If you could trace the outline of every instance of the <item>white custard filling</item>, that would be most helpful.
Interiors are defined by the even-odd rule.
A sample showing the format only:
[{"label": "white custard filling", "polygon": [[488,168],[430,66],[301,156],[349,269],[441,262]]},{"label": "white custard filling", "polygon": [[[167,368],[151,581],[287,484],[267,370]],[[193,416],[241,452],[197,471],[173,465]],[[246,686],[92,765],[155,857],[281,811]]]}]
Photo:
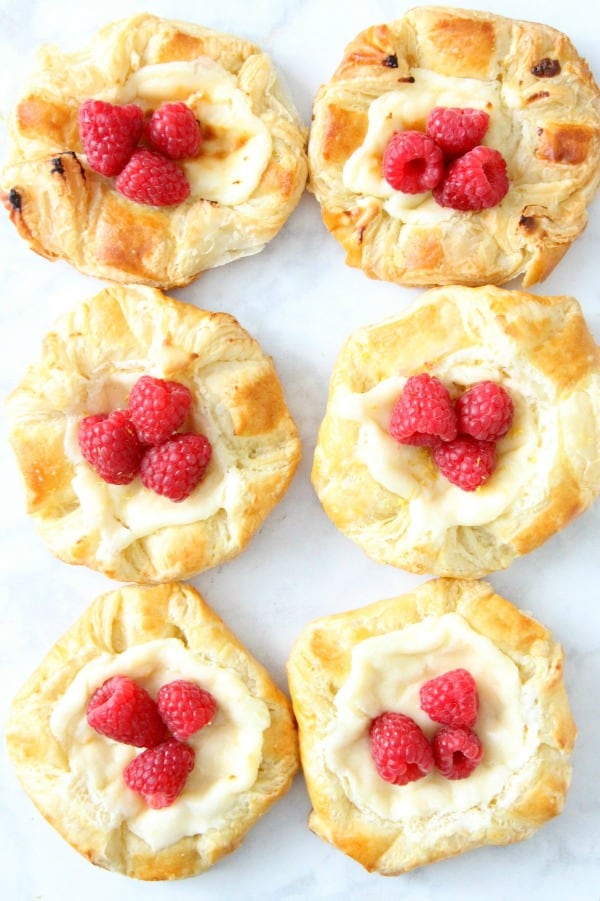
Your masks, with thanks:
[{"label": "white custard filling", "polygon": [[541,404],[536,400],[544,386],[533,383],[534,373],[525,369],[519,373],[518,382],[498,363],[481,361],[477,347],[446,355],[430,372],[452,391],[454,384],[463,389],[487,379],[501,384],[511,396],[515,411],[512,425],[507,435],[497,442],[497,465],[488,481],[474,492],[464,491],[447,480],[432,463],[429,450],[401,444],[389,435],[389,425],[393,407],[407,379],[401,376],[389,377],[365,393],[340,392],[331,400],[331,415],[359,422],[356,454],[376,482],[408,504],[408,530],[417,534],[439,534],[454,526],[480,526],[495,520],[532,490],[542,490],[531,485],[531,473],[544,471],[544,459],[553,460],[559,421],[549,423],[549,418],[559,419],[556,407],[551,404]]},{"label": "white custard filling", "polygon": [[[395,821],[408,818],[457,813],[487,802],[508,789],[510,777],[532,757],[539,741],[537,726],[526,719],[525,711],[532,703],[526,683],[522,684],[516,664],[486,637],[473,630],[459,614],[449,613],[437,618],[431,617],[403,629],[360,641],[353,650],[349,677],[335,697],[335,717],[324,747],[326,765],[341,781],[348,797],[360,810],[369,811],[384,819]],[[479,714],[474,729],[483,744],[483,760],[470,776],[462,780],[448,780],[435,769],[422,779],[403,786],[395,786],[380,779],[371,757],[368,736],[371,721],[385,711],[396,711],[412,717],[429,739],[439,727],[420,709],[419,688],[427,680],[459,667],[469,670],[477,683],[480,702]]]},{"label": "white custard filling", "polygon": [[180,161],[191,187],[191,195],[226,205],[235,205],[248,200],[256,189],[272,155],[272,139],[268,128],[252,108],[251,98],[238,85],[237,78],[218,62],[208,57],[200,57],[192,61],[179,61],[141,66],[123,84],[105,91],[101,99],[120,104],[136,103],[144,109],[154,109],[166,102],[183,101],[192,109],[202,128],[205,136],[199,155],[192,159]]},{"label": "white custard filling", "polygon": [[393,189],[382,175],[382,160],[386,146],[395,132],[405,130],[424,130],[428,114],[436,107],[453,107],[482,109],[490,115],[490,124],[482,143],[500,150],[506,158],[514,141],[511,122],[501,102],[501,87],[498,82],[441,75],[432,71],[415,68],[411,72],[415,79],[414,83],[405,83],[379,97],[370,104],[368,112],[368,129],[362,143],[345,162],[342,175],[343,184],[352,194],[378,198],[389,215],[406,223],[434,223],[455,216],[457,211],[442,207],[434,200],[431,192],[408,194]]},{"label": "white custard filling", "polygon": [[[99,560],[112,559],[114,555],[135,542],[166,527],[184,525],[209,519],[221,509],[229,509],[239,495],[241,476],[225,443],[209,421],[193,423],[192,431],[205,434],[212,444],[212,457],[206,476],[183,502],[175,502],[144,487],[138,476],[129,485],[114,485],[104,482],[83,458],[78,442],[79,425],[84,416],[125,407],[132,387],[143,374],[164,377],[160,372],[145,373],[141,365],[139,369],[129,362],[126,369],[118,369],[104,377],[97,375],[88,383],[90,390],[86,398],[86,409],[74,408],[66,411],[66,423],[64,447],[65,455],[75,469],[72,486],[79,502],[79,515],[85,529],[92,533],[97,530],[100,537],[97,553]],[[235,521],[230,524],[230,530],[235,530]]]},{"label": "white custard filling", "polygon": [[[263,734],[270,724],[270,714],[265,703],[251,695],[247,686],[238,675],[187,649],[178,638],[156,640],[132,647],[117,655],[102,654],[82,668],[56,705],[51,718],[51,730],[67,756],[69,772],[64,781],[64,794],[87,793],[94,807],[98,828],[108,831],[118,828],[123,822],[155,851],[173,844],[182,838],[219,828],[240,794],[249,790],[256,780],[262,757]],[[95,731],[87,724],[86,711],[91,694],[107,679],[117,675],[126,675],[139,682],[154,698],[162,685],[179,678],[195,682],[215,696],[218,707],[213,721],[186,741],[195,749],[195,767],[188,777],[183,791],[171,806],[157,810],[149,808],[141,796],[124,785],[122,773],[126,765],[140,753],[139,749],[108,739]]]}]

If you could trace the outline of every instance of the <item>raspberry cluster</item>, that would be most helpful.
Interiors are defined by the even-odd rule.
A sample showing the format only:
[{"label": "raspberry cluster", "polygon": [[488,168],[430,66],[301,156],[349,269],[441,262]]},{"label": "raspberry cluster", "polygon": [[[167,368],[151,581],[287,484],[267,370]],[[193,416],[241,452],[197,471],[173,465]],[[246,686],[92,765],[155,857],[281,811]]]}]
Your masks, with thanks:
[{"label": "raspberry cluster", "polygon": [[107,483],[121,485],[130,484],[138,475],[145,487],[176,502],[184,501],[201,481],[207,470],[212,454],[211,444],[204,435],[178,431],[184,424],[191,407],[192,395],[187,387],[177,382],[146,376],[138,380],[131,391],[127,408],[114,410],[108,414],[90,415],[81,421],[78,434],[79,447],[85,460]]},{"label": "raspberry cluster", "polygon": [[392,410],[388,433],[400,443],[429,447],[435,464],[448,481],[465,491],[474,491],[488,481],[496,465],[496,441],[507,433],[512,423],[514,408],[510,396],[502,386],[490,380],[479,382],[464,392],[453,402],[449,391],[437,378],[425,372],[408,378]]},{"label": "raspberry cluster", "polygon": [[489,125],[489,115],[483,110],[468,108],[436,107],[430,113],[427,119],[425,131],[405,130],[394,133],[385,150],[382,165],[383,176],[394,189],[411,195],[431,190],[435,200],[442,206],[464,211],[476,211],[496,206],[508,192],[509,184],[505,160],[499,151],[481,144]]},{"label": "raspberry cluster", "polygon": [[212,722],[217,709],[215,697],[195,683],[184,680],[175,680],[160,687],[156,700],[137,682],[126,676],[118,675],[108,679],[92,694],[87,707],[87,722],[96,732],[112,740],[144,749],[123,770],[125,785],[141,794],[149,807],[158,809],[171,805],[183,789],[188,776],[195,764],[195,751],[185,740]]},{"label": "raspberry cluster", "polygon": [[[190,186],[186,175],[176,161],[197,156],[200,151],[203,139],[202,130],[191,109],[182,102],[169,102],[163,104],[151,114],[146,123],[143,109],[134,103],[120,106],[99,100],[90,99],[84,102],[79,109],[79,131],[90,169],[108,177],[116,177],[115,186],[117,191],[129,199],[142,203],[158,206],[167,206],[181,203],[189,196]],[[146,146],[140,146],[142,140]]]},{"label": "raspberry cluster", "polygon": [[480,739],[473,730],[478,715],[479,701],[476,682],[469,671],[459,668],[429,680],[420,687],[420,706],[433,722],[442,724],[430,742],[418,725],[410,716],[397,712],[384,712],[372,721],[369,732],[370,752],[377,771],[382,779],[395,785],[404,785],[422,778],[436,768],[445,777],[452,780],[467,778],[482,761],[483,749]]}]

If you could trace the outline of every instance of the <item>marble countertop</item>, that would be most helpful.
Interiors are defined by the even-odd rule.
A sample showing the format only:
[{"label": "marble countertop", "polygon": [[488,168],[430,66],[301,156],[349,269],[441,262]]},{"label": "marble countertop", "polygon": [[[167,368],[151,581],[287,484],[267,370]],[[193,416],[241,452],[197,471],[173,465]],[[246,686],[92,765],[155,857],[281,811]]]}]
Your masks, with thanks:
[{"label": "marble countertop", "polygon": [[[203,876],[168,884],[145,884],[100,870],[87,863],[41,818],[16,781],[3,746],[0,752],[0,871],[5,901],[102,901],[111,894],[121,901],[244,899],[248,901],[330,901],[402,898],[406,901],[545,898],[596,901],[600,898],[600,784],[597,761],[600,736],[597,697],[600,680],[600,576],[598,548],[600,508],[598,504],[542,547],[488,579],[501,594],[546,624],[566,649],[566,683],[579,732],[573,760],[573,781],[564,812],[525,842],[504,848],[484,848],[390,880],[371,874],[309,832],[306,823],[310,806],[302,776],[249,834],[241,847]],[[403,593],[424,579],[371,561],[330,523],[315,497],[309,477],[318,426],[323,415],[331,369],[344,340],[356,327],[382,319],[416,298],[420,292],[375,282],[344,265],[342,250],[324,228],[316,201],[307,193],[286,225],[262,253],[214,270],[174,295],[206,309],[231,312],[273,357],[303,440],[303,460],[289,491],[241,556],[194,579],[193,584],[285,690],[285,663],[293,641],[308,620]],[[142,10],[203,24],[251,39],[271,54],[308,126],[314,92],[331,75],[346,43],[367,25],[390,20],[417,3],[332,0],[220,0],[218,4],[194,0],[105,0],[100,4],[74,4],[59,0],[0,0],[0,112],[5,115],[33,62],[35,49],[45,42],[76,49],[103,23]],[[12,695],[53,644],[95,597],[114,586],[102,575],[61,563],[45,549],[24,512],[23,493],[4,433],[0,445],[0,592],[0,718],[4,726]],[[55,317],[101,285],[60,262],[52,264],[30,252],[4,216],[0,216],[0,260],[2,276],[0,390],[3,398],[19,380]],[[600,341],[599,200],[591,206],[589,227],[537,293],[570,294],[579,299],[595,338]],[[516,17],[544,21],[567,33],[600,77],[600,10],[586,0],[506,0],[476,6]]]}]

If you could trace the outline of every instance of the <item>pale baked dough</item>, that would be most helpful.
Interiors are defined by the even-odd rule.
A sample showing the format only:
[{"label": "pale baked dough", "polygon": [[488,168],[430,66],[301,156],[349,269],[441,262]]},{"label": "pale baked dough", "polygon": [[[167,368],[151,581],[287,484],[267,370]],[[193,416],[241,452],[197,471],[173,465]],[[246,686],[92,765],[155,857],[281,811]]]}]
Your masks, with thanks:
[{"label": "pale baked dough", "polygon": [[[356,610],[321,618],[306,626],[294,645],[288,664],[292,701],[299,728],[301,761],[312,805],[309,826],[315,833],[361,863],[368,870],[391,876],[483,845],[506,844],[525,839],[550,818],[561,812],[570,780],[570,756],[576,732],[562,678],[563,653],[546,628],[517,609],[483,581],[439,579],[422,584],[412,592]],[[435,641],[429,653],[412,657],[408,638],[403,651],[410,680],[395,672],[393,654],[388,651],[387,661],[375,650],[373,673],[366,672],[367,690],[350,705],[344,698],[350,678],[355,678],[356,656],[372,639],[376,650],[407,630],[439,630],[444,622],[458,622],[470,640],[454,647],[456,665],[461,666],[460,650],[471,640],[480,651],[467,661],[478,682],[481,707],[475,728],[484,746],[480,800],[466,783],[478,777],[478,769],[468,779],[450,782],[436,773],[406,786],[393,786],[379,780],[367,748],[370,720],[386,709],[386,681],[392,684],[396,705],[388,708],[407,713],[404,701],[414,695],[420,683],[448,669],[444,642]],[[404,814],[396,819],[376,812],[377,779],[387,794],[384,803],[404,805]],[[505,683],[486,680],[487,650],[507,674]],[[352,779],[366,777],[372,792],[357,797]],[[428,737],[437,727],[421,716],[419,723]],[[522,723],[522,732],[510,736],[505,730],[511,722]],[[494,747],[500,736],[509,744],[509,753]],[[499,752],[505,756],[501,764],[493,763]],[[354,760],[362,771],[351,771]],[[515,709],[502,710],[507,703]]]},{"label": "pale baked dough", "polygon": [[[21,784],[43,816],[81,854],[96,865],[144,880],[167,880],[191,876],[207,869],[218,859],[236,849],[255,822],[287,791],[298,768],[296,729],[289,701],[270,677],[191,586],[175,583],[158,586],[125,586],[99,597],[55,645],[18,693],[12,705],[6,732],[8,751]],[[85,712],[71,730],[59,735],[53,716],[76,678],[106,659],[116,668],[131,650],[143,651],[165,641],[176,645],[180,652],[226,681],[232,679],[264,712],[266,726],[262,733],[262,749],[253,785],[232,796],[213,827],[195,831],[155,851],[133,831],[134,826],[127,815],[115,811],[114,799],[122,793],[134,795],[121,784],[121,768],[111,770],[111,754],[118,753],[134,756],[140,751],[97,735],[85,722]],[[89,740],[104,742],[107,765],[105,777],[93,771],[83,775],[75,755],[85,752]],[[193,777],[189,777],[182,794],[173,807],[151,812],[154,817],[171,817],[185,797]],[[136,679],[146,687],[151,684],[156,664],[152,649],[143,675]],[[227,719],[227,697],[213,723],[221,730]],[[140,804],[126,799],[132,817],[139,812]],[[196,750],[196,767],[202,767],[202,746]],[[237,750],[241,754],[246,749],[242,739]],[[90,677],[89,692],[97,688]],[[178,678],[172,671],[167,678]]]},{"label": "pale baked dough", "polygon": [[[306,132],[267,55],[246,40],[187,23],[142,14],[106,25],[81,52],[64,53],[52,46],[41,49],[38,67],[24,88],[10,119],[10,143],[2,180],[3,199],[19,232],[34,250],[50,259],[64,258],[82,272],[118,282],[136,282],[162,288],[185,285],[204,270],[259,251],[276,235],[298,202],[306,182]],[[210,167],[195,187],[194,164],[184,165],[192,181],[192,195],[180,205],[160,208],[132,202],[116,192],[112,181],[89,169],[78,134],[78,106],[91,97],[118,104],[136,102],[147,112],[173,99],[186,102],[204,124],[206,135],[199,163]]]},{"label": "pale baked dough", "polygon": [[[41,353],[7,401],[10,439],[25,482],[27,508],[50,551],[67,562],[87,565],[121,581],[154,582],[187,577],[239,554],[287,489],[300,458],[300,440],[272,360],[231,315],[204,311],[166,296],[153,287],[113,285],[62,316],[43,342]],[[145,489],[138,478],[128,486],[107,485],[83,460],[77,442],[78,425],[83,417],[125,406],[133,383],[143,374],[182,382],[193,394],[192,410],[183,430],[206,434],[214,450],[205,478],[185,501],[176,503]]]},{"label": "pale baked dough", "polygon": [[[586,208],[600,181],[600,94],[588,67],[565,35],[543,24],[513,20],[489,13],[434,6],[415,8],[396,21],[366,29],[348,45],[334,74],[317,92],[309,143],[310,185],[320,203],[325,224],[345,250],[347,264],[363,269],[368,276],[406,285],[431,286],[453,283],[473,285],[500,284],[521,275],[524,288],[545,279],[586,225]],[[380,176],[382,152],[394,129],[423,129],[428,112],[435,106],[487,108],[491,125],[483,141],[501,152],[506,159],[511,190],[498,206],[479,212],[459,212],[439,207],[428,194],[413,197],[393,191]],[[387,106],[377,123],[373,117],[379,103]]]},{"label": "pale baked dough", "polygon": [[[319,431],[312,473],[313,484],[325,511],[339,529],[376,560],[416,572],[447,576],[478,577],[506,567],[517,557],[531,551],[589,507],[600,492],[600,352],[587,327],[577,300],[569,297],[545,297],[494,287],[446,287],[429,290],[397,316],[357,330],[341,350],[332,375],[327,409]],[[487,483],[470,493],[450,484],[434,467],[429,450],[400,444],[388,434],[390,413],[407,377],[425,371],[438,377],[455,397],[472,384],[489,378],[507,388],[516,411],[510,431],[497,444],[498,464]]]}]

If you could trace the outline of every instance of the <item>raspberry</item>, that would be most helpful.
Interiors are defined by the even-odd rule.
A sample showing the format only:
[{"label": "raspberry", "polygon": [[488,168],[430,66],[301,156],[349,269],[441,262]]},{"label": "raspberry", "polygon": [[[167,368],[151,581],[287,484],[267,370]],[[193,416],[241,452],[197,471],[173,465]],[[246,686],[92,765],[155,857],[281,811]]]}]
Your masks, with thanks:
[{"label": "raspberry", "polygon": [[444,163],[442,151],[433,140],[421,132],[408,130],[394,133],[385,150],[382,165],[383,176],[393,189],[411,194],[432,190],[440,181],[444,171]]},{"label": "raspberry", "polygon": [[151,448],[145,453],[141,463],[140,472],[142,483],[148,488],[177,502],[186,499],[204,476],[212,455],[212,448],[206,436],[184,433],[172,437],[162,444]]},{"label": "raspberry", "polygon": [[130,200],[157,206],[168,206],[182,203],[190,194],[190,185],[183,170],[173,161],[151,150],[142,149],[136,151],[118,176],[115,183],[117,191]]},{"label": "raspberry", "polygon": [[452,441],[457,435],[456,416],[450,395],[445,387],[437,378],[426,373],[422,373],[408,378],[401,393],[392,410],[389,432],[392,437],[404,444],[433,446],[439,440]]},{"label": "raspberry", "polygon": [[421,778],[428,774],[433,768],[434,764],[432,749],[424,734],[414,720],[404,714],[392,712],[385,712],[372,721],[369,733],[371,755],[378,773],[383,780],[398,785],[403,785]]},{"label": "raspberry", "polygon": [[164,104],[153,112],[147,127],[147,136],[152,148],[160,152],[171,159],[176,160],[197,156],[202,142],[202,132],[192,110],[184,102],[171,102]]},{"label": "raspberry", "polygon": [[437,444],[433,449],[433,458],[438,468],[448,481],[466,491],[471,491],[475,490],[486,482],[495,468],[496,456],[494,443],[482,441],[467,436],[457,438],[453,441]]},{"label": "raspberry", "polygon": [[469,435],[480,440],[493,441],[503,437],[508,431],[512,423],[514,409],[511,398],[502,386],[492,381],[484,381],[475,385],[460,395],[455,404],[459,432]]},{"label": "raspberry", "polygon": [[489,125],[489,115],[481,109],[466,108],[436,107],[429,114],[426,125],[426,134],[438,144],[447,159],[458,157],[481,143]]},{"label": "raspberry", "polygon": [[216,711],[216,701],[210,693],[194,683],[183,680],[175,680],[161,687],[158,693],[157,700],[159,712],[175,738],[182,741],[210,723]]},{"label": "raspberry", "polygon": [[124,781],[129,788],[140,793],[150,808],[158,809],[170,806],[182,791],[189,773],[194,769],[195,753],[193,747],[172,739],[142,752],[127,765],[123,772]]},{"label": "raspberry", "polygon": [[466,778],[472,773],[481,761],[483,754],[483,748],[479,738],[470,728],[455,726],[442,726],[433,739],[432,744],[435,763],[441,774],[447,778],[453,780]]},{"label": "raspberry", "polygon": [[445,673],[426,682],[420,687],[420,705],[422,709],[433,721],[447,725],[472,727],[476,723],[479,703],[476,683],[471,673],[462,668]]},{"label": "raspberry", "polygon": [[143,375],[135,384],[130,394],[128,409],[139,440],[146,444],[159,444],[165,441],[183,425],[191,406],[192,396],[188,388],[180,383]]},{"label": "raspberry", "polygon": [[129,160],[142,134],[144,123],[143,110],[135,104],[116,106],[100,100],[86,100],[79,109],[79,131],[90,168],[99,173],[109,177],[118,175]]},{"label": "raspberry", "polygon": [[477,211],[497,205],[508,192],[509,186],[505,160],[498,150],[482,145],[474,148],[455,160],[448,166],[444,178],[433,190],[433,196],[441,206],[463,211]]},{"label": "raspberry", "polygon": [[79,447],[85,460],[100,476],[106,482],[119,485],[130,483],[138,473],[143,451],[143,447],[139,441],[128,412],[124,410],[116,410],[107,415],[102,414],[89,416],[81,421],[78,434]]},{"label": "raspberry", "polygon": [[140,747],[154,747],[169,738],[169,731],[161,717],[156,703],[144,688],[127,676],[114,676],[106,681],[94,693],[88,702],[87,719],[90,726],[102,735],[119,742]]}]

